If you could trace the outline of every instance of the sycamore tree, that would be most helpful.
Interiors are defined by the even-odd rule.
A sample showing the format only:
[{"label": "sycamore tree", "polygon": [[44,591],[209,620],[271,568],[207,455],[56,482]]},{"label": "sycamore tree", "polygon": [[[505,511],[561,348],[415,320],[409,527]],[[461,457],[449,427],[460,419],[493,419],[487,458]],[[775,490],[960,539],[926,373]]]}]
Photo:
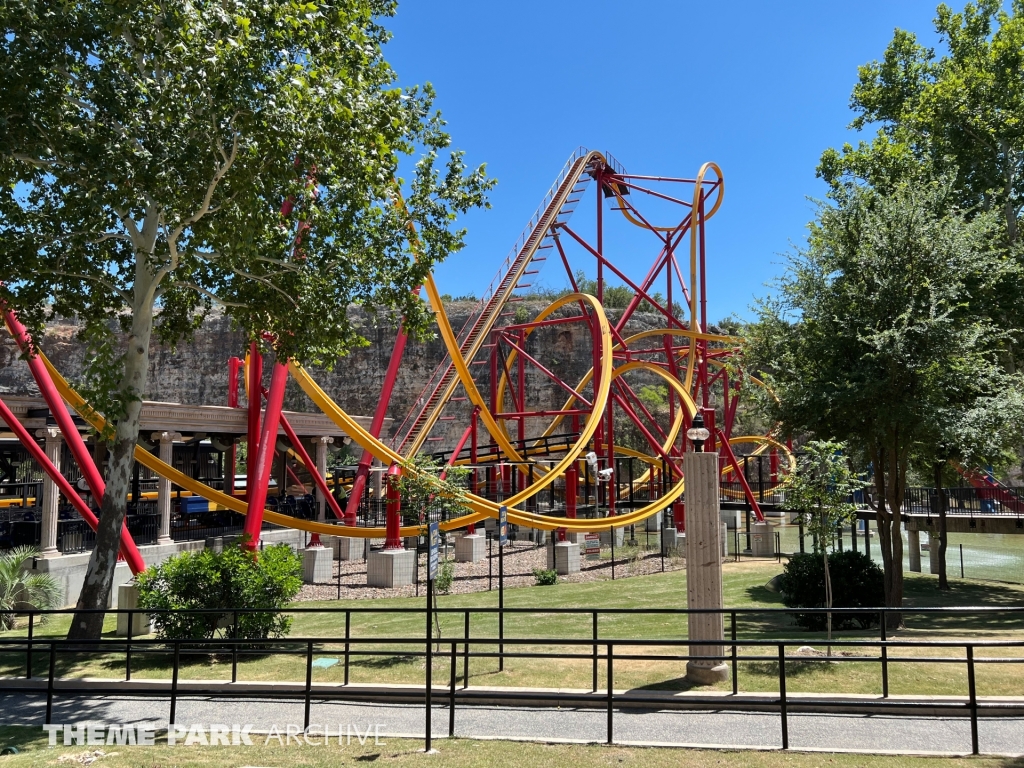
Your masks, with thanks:
[{"label": "sycamore tree", "polygon": [[[920,180],[922,167],[931,175],[945,175],[951,180],[950,202],[968,215],[994,213],[998,224],[998,243],[1019,261],[1024,261],[1021,237],[1021,220],[1024,208],[1024,0],[978,0],[957,13],[946,4],[938,5],[934,26],[944,50],[940,53],[920,43],[912,31],[897,29],[882,58],[860,67],[850,103],[856,115],[850,127],[860,130],[876,129],[873,139],[825,151],[818,172],[834,190],[854,179],[883,190],[899,182]],[[1024,304],[1018,281],[1008,280],[994,285],[988,299],[990,312],[1003,328],[1018,329],[1024,325]],[[1003,341],[1003,365],[1013,372],[1018,365],[1020,335],[1011,333]]]},{"label": "sycamore tree", "polygon": [[846,446],[843,442],[812,440],[802,446],[803,455],[799,459],[796,472],[787,480],[784,508],[798,512],[813,537],[815,551],[823,557],[825,583],[827,640],[832,641],[832,613],[833,599],[828,557],[828,545],[839,527],[856,519],[856,507],[852,499],[853,494],[866,485],[858,479],[845,454]]},{"label": "sycamore tree", "polygon": [[[172,344],[187,339],[211,307],[220,306],[239,328],[283,359],[326,366],[362,340],[347,315],[349,304],[402,317],[407,332],[425,335],[432,315],[412,292],[436,263],[461,247],[465,233],[454,226],[455,215],[484,203],[489,182],[481,169],[468,171],[433,107],[430,87],[401,89],[381,50],[389,36],[379,22],[396,11],[393,0],[338,0],[332,3],[273,0],[7,0],[0,8],[5,33],[0,48],[0,298],[17,311],[38,340],[52,316],[78,317],[88,350],[87,392],[114,426],[103,437],[111,448],[99,529],[78,607],[106,607],[126,505],[152,340]],[[81,613],[70,628],[72,637],[98,637],[103,617]],[[409,243],[413,227],[420,241],[415,256]],[[404,172],[403,158],[420,157]]]},{"label": "sycamore tree", "polygon": [[[995,282],[1020,275],[1015,263],[992,245],[998,226],[992,214],[965,215],[950,204],[951,183],[940,180],[921,185],[902,183],[885,192],[857,185],[845,185],[831,194],[831,201],[820,204],[805,247],[792,254],[774,296],[759,303],[757,321],[747,328],[744,355],[747,369],[763,372],[779,400],[766,397],[761,402],[768,418],[781,422],[785,431],[844,441],[872,468],[872,504],[876,512],[888,607],[901,607],[903,594],[901,512],[911,458],[935,439],[936,414],[955,412],[973,393],[1001,400],[1013,394],[1011,382],[994,375],[1004,334],[993,324],[983,300]],[[902,618],[894,611],[889,620],[897,627]]]}]

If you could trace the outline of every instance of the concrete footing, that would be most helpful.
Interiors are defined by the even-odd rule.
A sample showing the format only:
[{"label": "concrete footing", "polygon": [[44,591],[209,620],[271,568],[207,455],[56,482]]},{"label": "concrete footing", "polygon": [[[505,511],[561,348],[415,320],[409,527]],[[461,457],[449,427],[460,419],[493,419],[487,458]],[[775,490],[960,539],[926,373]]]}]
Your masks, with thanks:
[{"label": "concrete footing", "polygon": [[319,547],[311,547],[303,550],[303,582],[307,584],[322,584],[329,583],[333,577],[333,549],[321,546]]},{"label": "concrete footing", "polygon": [[930,573],[936,575],[939,573],[940,553],[939,554],[940,544],[940,539],[937,533],[929,531],[929,559]]},{"label": "concrete footing", "polygon": [[655,532],[662,529],[664,516],[664,512],[658,512],[646,518],[644,522],[644,530],[648,532]]},{"label": "concrete footing", "polygon": [[380,587],[389,588],[410,585],[414,583],[416,556],[415,550],[401,549],[371,552],[367,559],[367,585],[373,587]]},{"label": "concrete footing", "polygon": [[486,541],[484,536],[480,534],[468,534],[455,539],[455,561],[475,563],[484,559],[486,552]]},{"label": "concrete footing", "polygon": [[602,546],[611,546],[613,532],[615,537],[615,546],[619,547],[623,546],[624,538],[624,528],[615,528],[610,531],[604,531],[600,532],[600,540]]},{"label": "concrete footing", "polygon": [[706,662],[694,661],[688,661],[686,667],[686,679],[691,682],[701,685],[709,685],[725,681],[729,679],[729,666],[723,663],[716,664],[713,666],[708,666]]},{"label": "concrete footing", "polygon": [[753,522],[751,526],[751,551],[754,557],[773,557],[775,554],[775,547],[774,528],[768,523]]},{"label": "concrete footing", "polygon": [[908,541],[909,571],[921,573],[921,549],[919,532],[916,530],[907,530]]},{"label": "concrete footing", "polygon": [[[139,588],[133,581],[117,587],[117,608],[122,609],[133,609],[139,607]],[[151,616],[145,612],[131,615],[131,629],[130,634],[135,637],[148,635],[154,631]],[[116,632],[117,636],[129,636],[129,614],[118,614]]]},{"label": "concrete footing", "polygon": [[335,544],[336,555],[339,560],[346,561],[362,560],[365,556],[367,540],[363,538],[343,537],[336,537]]},{"label": "concrete footing", "polygon": [[662,544],[665,555],[669,556],[680,555],[684,553],[680,548],[685,546],[685,534],[681,534],[673,527],[671,528],[666,528],[661,531],[662,540]]},{"label": "concrete footing", "polygon": [[548,569],[554,569],[560,575],[566,575],[580,572],[580,545],[574,542],[566,541],[556,543],[548,549]]}]

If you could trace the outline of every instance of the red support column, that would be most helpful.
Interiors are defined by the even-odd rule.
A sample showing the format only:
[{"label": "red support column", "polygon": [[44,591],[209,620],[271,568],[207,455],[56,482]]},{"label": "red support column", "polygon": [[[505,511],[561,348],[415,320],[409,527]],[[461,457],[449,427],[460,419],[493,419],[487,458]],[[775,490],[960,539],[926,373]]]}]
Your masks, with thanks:
[{"label": "red support column", "polygon": [[[105,483],[48,372],[42,361],[33,353],[32,342],[24,325],[20,323],[15,313],[4,305],[0,305],[9,329],[19,348],[26,355],[30,370],[50,411],[56,422],[97,503],[102,506],[105,489]],[[133,573],[138,573],[145,569],[145,564],[125,524],[122,528],[119,553],[128,563]]]},{"label": "red support column", "polygon": [[248,411],[247,434],[246,487],[244,496],[247,500],[251,499],[255,474],[256,458],[259,450],[260,426],[260,411],[262,403],[262,382],[263,358],[255,341],[250,344],[248,380]]},{"label": "red support column", "polygon": [[388,470],[386,480],[386,497],[387,501],[386,512],[386,534],[384,550],[399,550],[404,549],[400,535],[400,514],[401,504],[398,480],[401,474],[401,466],[393,463]]},{"label": "red support column", "polygon": [[[236,356],[231,356],[228,362],[229,367],[227,401],[227,407],[238,408],[238,377],[243,361]],[[235,478],[237,459],[237,444],[233,441],[228,453],[223,492],[233,497],[235,489]]]},{"label": "red support column", "polygon": [[[288,372],[286,364],[279,362],[274,365],[266,410],[263,416],[259,447],[255,460],[251,465],[254,469],[254,474],[247,477],[248,495],[248,509],[242,534],[247,537],[244,545],[253,551],[258,546],[276,442]],[[257,408],[262,390],[258,387],[250,389],[250,409],[255,403]]]},{"label": "red support column", "polygon": [[[478,492],[478,471],[476,467],[478,459],[478,409],[474,409],[471,419],[471,463],[473,467],[470,477],[471,492],[476,495]],[[467,528],[467,533],[471,535],[475,533],[475,524],[470,524]]]}]

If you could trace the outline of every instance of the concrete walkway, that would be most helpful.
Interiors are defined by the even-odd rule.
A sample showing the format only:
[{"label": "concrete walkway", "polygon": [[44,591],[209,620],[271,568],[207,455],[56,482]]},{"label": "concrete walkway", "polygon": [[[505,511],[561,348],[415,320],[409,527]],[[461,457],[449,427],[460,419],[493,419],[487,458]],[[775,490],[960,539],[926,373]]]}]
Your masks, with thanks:
[{"label": "concrete walkway", "polygon": [[[874,715],[790,714],[789,719],[790,748],[810,750],[964,754],[970,752],[970,721],[966,718]],[[781,747],[781,722],[777,713],[641,709],[631,708],[614,711],[614,740],[618,743],[775,748]],[[603,743],[606,739],[607,712],[594,709],[474,705],[456,709],[455,734],[460,737]],[[177,703],[177,724],[249,724],[255,732],[277,729],[283,734],[289,725],[300,728],[303,722],[303,702],[283,699],[232,699],[182,696]],[[425,713],[423,705],[334,702],[312,702],[311,731],[336,733],[349,727],[364,734],[368,726],[378,725],[381,738],[407,736],[423,738]],[[54,723],[98,722],[109,724],[152,722],[159,728],[166,728],[170,704],[164,699],[61,693],[54,703]],[[1004,754],[1024,754],[1024,717],[981,718],[979,732],[981,752]],[[42,726],[45,713],[45,697],[32,693],[0,693],[0,725]],[[449,712],[446,703],[432,708],[432,731],[436,738],[447,737]]]}]

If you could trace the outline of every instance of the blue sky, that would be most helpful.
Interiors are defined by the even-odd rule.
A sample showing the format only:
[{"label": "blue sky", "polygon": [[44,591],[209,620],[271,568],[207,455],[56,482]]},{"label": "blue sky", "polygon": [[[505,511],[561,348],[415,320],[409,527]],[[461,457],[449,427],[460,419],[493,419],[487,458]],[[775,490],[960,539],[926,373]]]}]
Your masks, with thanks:
[{"label": "blue sky", "polygon": [[[853,116],[848,104],[858,65],[880,58],[896,27],[913,30],[925,44],[937,45],[932,23],[937,0],[892,0],[696,3],[683,0],[649,0],[645,3],[566,0],[501,2],[474,0],[405,0],[386,25],[395,35],[385,52],[404,85],[431,81],[456,147],[466,151],[470,164],[484,163],[499,182],[491,197],[492,209],[473,213],[462,221],[469,229],[468,246],[436,270],[440,291],[456,295],[482,292],[571,152],[579,145],[612,153],[630,173],[693,176],[706,159],[721,165],[727,182],[724,206],[708,227],[708,296],[710,321],[735,313],[748,318],[754,295],[764,295],[790,244],[802,242],[814,206],[806,199],[825,192],[814,171],[821,151],[858,138],[846,128]],[[645,273],[654,254],[614,241],[622,250],[609,256],[633,275]],[[566,284],[551,263],[539,276],[554,288]]]}]

